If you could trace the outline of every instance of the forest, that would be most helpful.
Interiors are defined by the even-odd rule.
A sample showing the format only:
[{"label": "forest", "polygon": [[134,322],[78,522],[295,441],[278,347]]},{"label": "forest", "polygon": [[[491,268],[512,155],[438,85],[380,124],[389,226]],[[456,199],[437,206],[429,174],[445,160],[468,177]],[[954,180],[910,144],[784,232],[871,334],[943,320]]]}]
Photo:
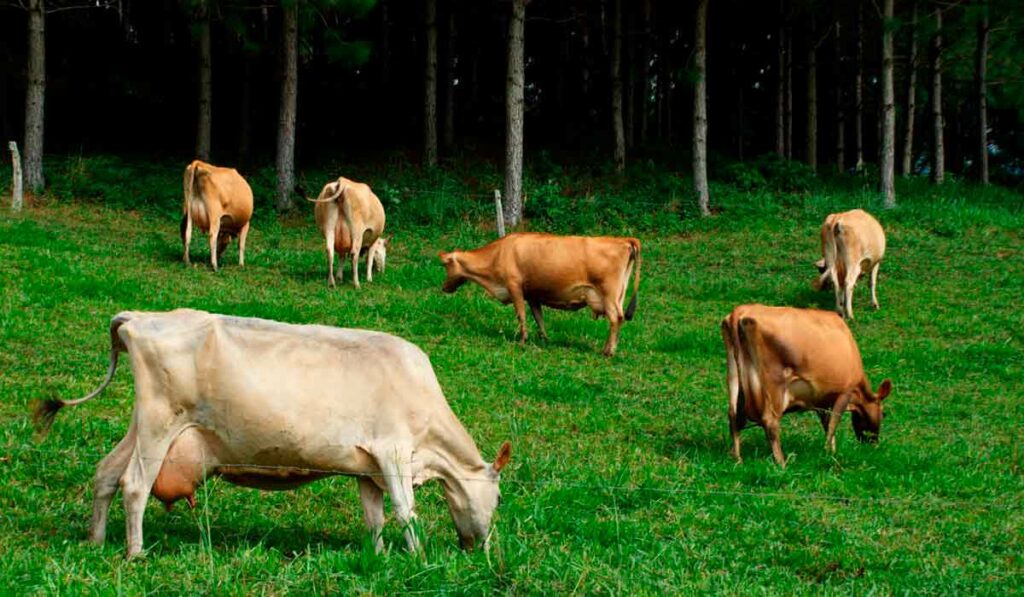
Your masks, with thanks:
[{"label": "forest", "polygon": [[[0,0],[0,471],[0,585],[6,592],[56,594],[371,594],[1018,593],[1024,576],[1024,459],[1016,423],[1024,419],[1024,342],[1018,305],[1024,278],[1024,1],[1002,0]],[[146,379],[142,357],[118,352],[115,322],[182,308],[293,325],[377,331],[406,340],[425,354],[448,407],[499,489],[483,549],[468,550],[448,477],[426,482],[402,503],[401,491],[366,489],[374,474],[276,462],[273,474],[320,479],[289,492],[242,488],[222,471],[265,465],[221,460],[182,495],[128,492],[125,479],[99,474],[132,447],[148,383],[179,375],[171,366]],[[734,424],[735,320],[730,314],[751,305],[787,306],[846,331],[878,412],[864,442],[864,410],[780,409],[781,433],[763,421]],[[461,284],[454,262],[519,231],[625,246],[619,321],[582,303],[525,307],[509,285]],[[243,232],[209,233],[194,212],[196,180],[214,169],[195,160],[227,168],[250,191]],[[880,229],[849,299],[822,286],[835,273],[837,217],[863,209]],[[352,187],[381,206],[365,260],[332,242],[322,218],[329,195],[355,205]],[[270,346],[275,362],[236,362],[229,379],[264,379],[259,392],[314,387],[315,376],[278,374],[304,350]],[[45,436],[31,413],[48,404],[93,395],[101,379],[106,392],[59,415]],[[833,342],[817,339],[805,356],[832,362]],[[106,535],[95,531],[102,496],[113,500]],[[384,531],[375,532],[367,496],[378,496]],[[400,383],[399,367],[378,377],[383,385]],[[343,395],[349,386],[337,382],[316,390]]]}]

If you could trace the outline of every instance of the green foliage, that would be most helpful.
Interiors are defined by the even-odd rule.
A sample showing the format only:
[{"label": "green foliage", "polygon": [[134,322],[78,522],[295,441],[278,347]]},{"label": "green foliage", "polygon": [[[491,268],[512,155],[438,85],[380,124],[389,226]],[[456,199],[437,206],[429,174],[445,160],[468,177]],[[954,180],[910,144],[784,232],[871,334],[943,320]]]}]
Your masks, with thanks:
[{"label": "green foliage", "polygon": [[[271,172],[246,173],[259,200],[244,271],[237,266],[236,244],[228,248],[221,273],[181,264],[177,224],[183,164],[136,164],[107,157],[48,162],[55,191],[39,206],[0,219],[0,439],[3,469],[0,577],[23,593],[570,593],[744,593],[797,594],[1014,593],[1024,570],[1024,480],[1017,422],[1024,417],[1019,299],[1024,270],[1024,209],[1018,192],[953,183],[936,188],[923,179],[898,180],[899,208],[883,212],[875,190],[830,183],[799,196],[712,182],[715,218],[691,218],[689,180],[647,164],[632,165],[624,180],[544,166],[547,177],[527,180],[530,229],[639,235],[644,246],[638,317],[623,327],[619,354],[609,361],[598,354],[608,326],[581,313],[544,311],[551,341],[516,345],[514,314],[471,285],[452,296],[441,294],[438,250],[478,246],[494,238],[491,191],[501,179],[496,166],[470,160],[424,172],[395,155],[380,166],[337,163],[303,172],[311,192],[339,173],[369,182],[388,207],[388,233],[395,233],[386,272],[361,289],[327,289],[322,246],[309,209],[279,220],[270,210]],[[26,412],[33,399],[81,396],[96,386],[107,364],[109,317],[121,309],[168,309],[185,306],[232,314],[381,330],[407,338],[428,351],[450,404],[489,460],[505,438],[514,444],[490,554],[460,552],[440,488],[434,481],[417,490],[417,508],[426,542],[425,560],[401,551],[401,533],[391,519],[383,534],[391,552],[377,557],[368,544],[353,480],[328,479],[293,492],[260,492],[213,481],[200,492],[198,509],[148,507],[145,520],[147,555],[143,561],[123,562],[124,530],[120,497],[113,505],[106,546],[82,545],[91,513],[91,480],[96,464],[125,433],[134,395],[126,361],[105,395],[62,413],[45,442],[34,441]],[[730,308],[743,301],[832,308],[833,296],[810,290],[824,213],[860,206],[875,212],[888,233],[889,247],[880,278],[881,311],[871,311],[864,286],[855,292],[858,320],[852,323],[871,380],[894,379],[879,446],[858,445],[845,417],[834,457],[825,453],[820,425],[812,414],[785,417],[781,440],[791,460],[788,470],[777,469],[759,429],[744,432],[745,465],[729,459],[724,354],[717,325]],[[201,264],[207,252],[198,240],[192,255]]]}]

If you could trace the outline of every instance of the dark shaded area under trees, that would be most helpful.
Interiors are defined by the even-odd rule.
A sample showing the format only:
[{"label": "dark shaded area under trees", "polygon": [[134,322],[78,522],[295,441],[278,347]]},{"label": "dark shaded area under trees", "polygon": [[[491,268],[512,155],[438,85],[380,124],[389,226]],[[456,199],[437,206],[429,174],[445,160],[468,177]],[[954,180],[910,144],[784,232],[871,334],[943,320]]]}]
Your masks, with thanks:
[{"label": "dark shaded area under trees", "polygon": [[[942,123],[945,171],[954,175],[1018,185],[1024,172],[1024,4],[1013,0],[887,0],[895,15],[884,21],[882,2],[817,0],[745,1],[719,0],[707,3],[706,91],[708,168],[714,178],[728,163],[774,152],[816,164],[818,173],[834,172],[838,163],[853,174],[861,153],[872,177],[879,163],[904,164],[906,130],[916,131],[909,160],[914,173],[933,174],[936,122]],[[0,0],[0,135],[24,144],[29,63],[30,14],[37,5],[45,8],[45,153],[116,153],[189,160],[208,146],[212,162],[245,166],[272,164],[279,139],[284,63],[282,3],[239,0]],[[517,0],[285,0],[284,7],[298,10],[298,84],[294,152],[299,165],[339,157],[348,160],[375,159],[395,150],[416,163],[473,154],[501,164],[505,155],[510,20]],[[615,170],[617,148],[628,161],[646,157],[688,174],[694,142],[696,68],[694,38],[698,1],[536,0],[525,2],[523,132],[526,160],[543,149],[556,160]],[[896,139],[883,144],[883,31],[892,32]],[[941,122],[933,102],[936,63],[941,67]],[[908,90],[914,90],[916,127],[908,128]],[[210,74],[213,102],[203,94],[201,83]],[[979,165],[980,147],[987,147],[987,170]],[[427,82],[435,88],[432,102],[424,101]],[[863,71],[863,89],[857,94],[858,69]],[[203,137],[203,122],[211,122],[208,142]],[[897,154],[881,161],[882,146]],[[204,35],[209,35],[209,56],[202,52]],[[439,121],[426,128],[426,113]],[[203,101],[212,113],[201,119]],[[934,42],[941,21],[941,45]]]}]

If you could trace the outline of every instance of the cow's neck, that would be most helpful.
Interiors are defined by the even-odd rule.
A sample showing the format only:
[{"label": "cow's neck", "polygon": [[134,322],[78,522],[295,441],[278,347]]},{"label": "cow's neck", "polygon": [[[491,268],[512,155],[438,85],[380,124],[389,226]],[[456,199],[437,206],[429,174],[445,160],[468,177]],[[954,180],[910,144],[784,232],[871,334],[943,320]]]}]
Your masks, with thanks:
[{"label": "cow's neck", "polygon": [[452,413],[449,421],[436,429],[434,441],[429,442],[429,447],[423,449],[422,460],[424,469],[422,473],[424,480],[431,478],[441,478],[448,489],[460,494],[464,498],[468,499],[464,486],[466,482],[485,476],[488,464],[484,461],[475,443]]},{"label": "cow's neck", "polygon": [[479,249],[457,253],[456,258],[461,266],[465,277],[471,281],[475,282],[493,292],[494,287],[501,284],[492,278],[495,271],[495,263],[498,253],[492,246],[488,245]]}]

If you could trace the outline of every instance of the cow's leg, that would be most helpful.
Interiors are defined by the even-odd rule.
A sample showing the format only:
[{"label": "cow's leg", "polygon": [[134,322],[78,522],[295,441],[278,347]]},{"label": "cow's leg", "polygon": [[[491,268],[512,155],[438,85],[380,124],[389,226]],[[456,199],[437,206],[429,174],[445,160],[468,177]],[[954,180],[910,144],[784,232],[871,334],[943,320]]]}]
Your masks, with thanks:
[{"label": "cow's leg", "polygon": [[217,257],[218,261],[220,261],[226,249],[229,244],[231,239],[230,235],[222,231],[218,236],[217,247]]},{"label": "cow's leg", "polygon": [[548,338],[543,321],[542,308],[541,303],[534,301],[530,301],[529,304],[534,319],[539,329],[539,332],[542,339],[547,340]]},{"label": "cow's leg", "polygon": [[528,336],[526,322],[526,316],[525,312],[526,306],[524,297],[521,286],[517,283],[510,283],[508,285],[508,292],[515,309],[519,325],[520,339],[520,344],[525,346]]},{"label": "cow's leg", "polygon": [[141,553],[143,544],[143,517],[147,500],[169,448],[177,434],[173,433],[155,438],[146,438],[146,431],[139,428],[128,465],[120,481],[126,511],[127,557],[131,558]]},{"label": "cow's leg", "polygon": [[128,433],[106,457],[98,464],[94,479],[94,494],[93,513],[90,529],[89,541],[97,545],[102,545],[105,540],[109,508],[118,487],[119,480],[125,472],[129,462],[135,440],[135,432],[133,428],[129,428]]},{"label": "cow's leg", "polygon": [[880,262],[876,262],[873,266],[870,273],[870,285],[872,306],[875,310],[879,309],[879,304],[876,291],[877,285],[877,278],[880,266]]},{"label": "cow's leg", "polygon": [[856,283],[861,272],[860,264],[855,264],[846,271],[844,294],[844,301],[845,315],[849,320],[854,320],[853,307],[853,293]]},{"label": "cow's leg", "polygon": [[823,423],[824,425],[826,416],[828,421],[825,429],[826,435],[826,446],[827,450],[834,454],[836,451],[836,445],[835,434],[843,414],[846,410],[853,395],[851,392],[846,392],[837,399],[829,413],[822,413]]},{"label": "cow's leg", "polygon": [[218,261],[217,257],[218,253],[219,237],[221,224],[220,217],[212,217],[211,213],[209,236],[210,256],[212,268],[215,272],[218,271]]},{"label": "cow's leg", "polygon": [[190,264],[189,250],[192,233],[192,222],[191,217],[187,214],[182,216],[180,227],[180,234],[183,244],[183,260],[187,266]]},{"label": "cow's leg", "polygon": [[[325,235],[329,274],[328,277],[328,281],[329,287],[334,287],[336,283],[334,271],[335,245],[335,231],[334,226],[329,226],[326,231]],[[340,275],[343,277],[343,270]]]},{"label": "cow's leg", "polygon": [[741,433],[744,423],[741,419],[742,415],[740,411],[741,405],[740,383],[736,351],[731,334],[731,329],[727,322],[723,322],[721,330],[727,353],[727,383],[729,395],[729,404],[728,413],[732,443],[732,454],[738,463],[742,463],[741,448]]},{"label": "cow's leg", "polygon": [[250,222],[246,222],[244,226],[240,230],[238,239],[239,241],[239,265],[244,268],[246,241],[250,226]]},{"label": "cow's leg", "polygon": [[365,233],[365,228],[361,225],[356,226],[355,222],[350,230],[351,236],[351,246],[350,251],[352,266],[353,284],[357,289],[361,287],[359,279],[358,262],[362,244],[362,240]]},{"label": "cow's leg", "polygon": [[367,251],[366,268],[366,278],[369,283],[373,281],[372,273],[374,258],[377,251],[377,247],[376,242],[370,245]]},{"label": "cow's leg", "polygon": [[839,278],[835,267],[830,267],[828,271],[835,296],[836,304],[836,311],[845,316],[845,311],[843,305],[843,289],[839,282]]},{"label": "cow's leg", "polygon": [[606,356],[614,356],[617,347],[619,332],[624,316],[620,306],[614,299],[615,294],[609,293],[606,288],[604,292],[604,304],[605,314],[609,322],[610,326],[609,336],[602,352]]},{"label": "cow's leg", "polygon": [[412,480],[412,472],[409,465],[412,459],[412,450],[396,450],[375,456],[387,486],[396,519],[402,527],[409,550],[415,552],[420,551],[420,544],[414,524],[415,517],[414,508],[415,503]]},{"label": "cow's leg", "polygon": [[382,530],[384,522],[384,511],[383,492],[369,477],[360,477],[358,481],[359,485],[359,492],[364,514],[364,520],[371,534],[375,550],[379,554],[383,549]]},{"label": "cow's leg", "polygon": [[785,468],[786,464],[785,456],[781,447],[780,434],[780,422],[778,418],[773,416],[765,420],[763,425],[767,439],[771,447],[774,459],[781,467]]}]

